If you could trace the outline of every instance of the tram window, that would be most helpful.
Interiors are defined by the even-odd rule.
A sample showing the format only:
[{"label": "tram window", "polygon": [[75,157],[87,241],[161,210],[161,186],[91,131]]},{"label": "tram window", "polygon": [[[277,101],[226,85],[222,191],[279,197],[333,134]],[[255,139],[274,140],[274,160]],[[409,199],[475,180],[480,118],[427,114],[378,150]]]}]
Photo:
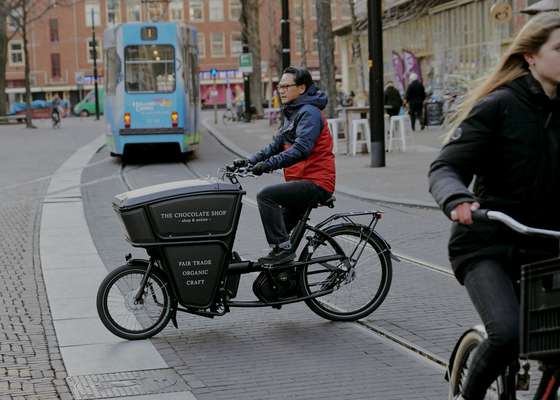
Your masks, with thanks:
[{"label": "tram window", "polygon": [[105,90],[106,94],[110,95],[116,93],[116,88],[118,81],[118,76],[120,72],[121,66],[120,60],[115,47],[106,49],[106,69],[105,86]]},{"label": "tram window", "polygon": [[127,92],[141,92],[146,93],[169,92],[175,91],[175,73],[174,50],[173,46],[169,45],[134,45],[125,48],[125,85]]}]

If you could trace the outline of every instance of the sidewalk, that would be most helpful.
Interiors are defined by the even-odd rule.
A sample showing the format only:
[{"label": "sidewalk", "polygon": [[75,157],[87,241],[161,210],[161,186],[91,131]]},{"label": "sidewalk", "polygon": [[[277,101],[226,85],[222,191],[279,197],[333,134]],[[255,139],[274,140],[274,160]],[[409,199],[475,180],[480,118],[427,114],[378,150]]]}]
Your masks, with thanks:
[{"label": "sidewalk", "polygon": [[[353,197],[375,201],[434,208],[438,208],[428,191],[427,173],[430,164],[436,157],[440,149],[444,132],[440,127],[431,127],[421,131],[412,132],[408,127],[406,153],[398,150],[386,153],[386,167],[380,168],[370,168],[370,155],[366,153],[360,153],[355,156],[346,155],[346,139],[342,138],[338,141],[339,152],[336,156],[337,178],[337,192],[343,193]],[[240,156],[247,156],[268,144],[275,133],[277,126],[270,126],[268,120],[257,120],[250,123],[236,122],[225,124],[221,122],[221,112],[218,119],[218,124],[214,124],[210,114],[203,115],[203,124],[218,141]]]}]

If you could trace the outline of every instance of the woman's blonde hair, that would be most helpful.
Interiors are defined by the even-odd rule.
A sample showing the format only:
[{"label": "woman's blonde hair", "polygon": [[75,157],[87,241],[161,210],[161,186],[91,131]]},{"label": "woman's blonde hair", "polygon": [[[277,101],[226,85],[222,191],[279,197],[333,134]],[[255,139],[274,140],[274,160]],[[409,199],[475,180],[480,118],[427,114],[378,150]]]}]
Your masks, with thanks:
[{"label": "woman's blonde hair", "polygon": [[447,142],[455,130],[468,115],[472,110],[476,103],[500,87],[520,77],[529,73],[528,65],[524,57],[525,54],[536,54],[540,49],[548,40],[552,32],[560,28],[560,15],[556,13],[552,14],[542,14],[533,18],[523,27],[501,59],[497,66],[491,74],[483,80],[481,84],[468,92],[464,100],[458,107],[457,111],[450,119],[451,129],[446,136],[445,142]]}]

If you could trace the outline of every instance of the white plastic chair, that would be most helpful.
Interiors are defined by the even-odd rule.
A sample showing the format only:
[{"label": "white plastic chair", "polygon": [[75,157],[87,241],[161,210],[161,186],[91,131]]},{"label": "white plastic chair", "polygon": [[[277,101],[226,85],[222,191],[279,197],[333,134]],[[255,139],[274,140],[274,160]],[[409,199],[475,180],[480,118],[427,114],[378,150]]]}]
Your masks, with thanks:
[{"label": "white plastic chair", "polygon": [[[371,137],[369,125],[369,119],[356,119],[352,121],[352,126],[350,140],[351,138],[352,153],[350,153],[354,156],[356,155],[358,143],[366,143],[367,148],[368,152],[371,152],[370,145]],[[363,133],[363,139],[358,141],[358,133],[361,129]]]},{"label": "white plastic chair", "polygon": [[333,143],[333,153],[336,154],[338,153],[338,124],[339,120],[337,119],[327,119],[327,121],[328,127],[332,137]]},{"label": "white plastic chair", "polygon": [[393,141],[400,142],[400,146],[403,152],[407,151],[406,150],[406,123],[409,117],[405,115],[401,115],[397,116],[394,116],[390,118],[389,138],[387,150],[392,152]]}]

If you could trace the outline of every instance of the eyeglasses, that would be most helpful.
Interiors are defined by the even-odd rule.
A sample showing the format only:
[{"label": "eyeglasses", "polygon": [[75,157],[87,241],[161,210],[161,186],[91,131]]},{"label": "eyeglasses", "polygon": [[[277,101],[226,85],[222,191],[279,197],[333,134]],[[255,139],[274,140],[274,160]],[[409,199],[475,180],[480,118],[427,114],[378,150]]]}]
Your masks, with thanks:
[{"label": "eyeglasses", "polygon": [[298,85],[294,83],[295,84],[291,84],[279,85],[277,87],[278,90],[286,90],[290,87],[294,86],[298,86]]}]

